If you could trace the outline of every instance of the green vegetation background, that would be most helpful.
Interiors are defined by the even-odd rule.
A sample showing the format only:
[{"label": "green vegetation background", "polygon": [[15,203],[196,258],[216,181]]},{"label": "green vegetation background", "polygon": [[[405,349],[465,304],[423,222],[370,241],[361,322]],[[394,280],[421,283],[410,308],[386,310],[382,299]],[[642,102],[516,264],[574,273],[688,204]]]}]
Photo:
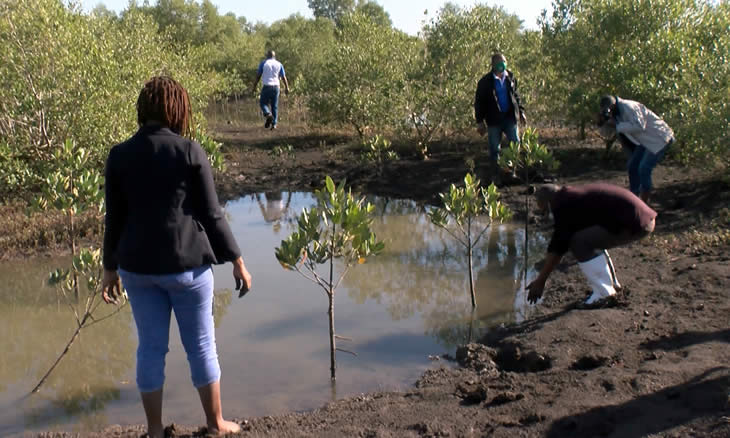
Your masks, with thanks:
[{"label": "green vegetation background", "polygon": [[45,177],[63,165],[53,155],[69,141],[88,152],[90,165],[101,171],[109,148],[136,131],[135,101],[143,82],[153,75],[170,74],[191,92],[197,125],[196,138],[205,143],[216,167],[221,167],[220,146],[207,135],[203,111],[211,100],[247,94],[265,50],[274,49],[286,68],[294,94],[317,124],[348,128],[364,139],[381,134],[411,146],[415,153],[426,155],[429,143],[471,131],[473,96],[477,80],[489,70],[491,53],[503,51],[516,77],[532,123],[557,122],[585,130],[592,122],[599,96],[608,93],[638,100],[665,118],[679,138],[672,156],[693,165],[711,163],[726,168],[730,161],[730,3],[695,0],[554,0],[552,14],[543,13],[537,30],[525,30],[519,17],[486,5],[461,8],[449,3],[413,37],[393,28],[386,12],[373,0],[309,0],[315,19],[294,15],[266,26],[231,14],[222,15],[210,1],[166,0],[140,5],[133,1],[118,15],[100,6],[87,15],[76,5],[57,0],[11,0],[0,3],[0,166],[0,198],[4,202],[21,199],[29,200],[41,190]]}]

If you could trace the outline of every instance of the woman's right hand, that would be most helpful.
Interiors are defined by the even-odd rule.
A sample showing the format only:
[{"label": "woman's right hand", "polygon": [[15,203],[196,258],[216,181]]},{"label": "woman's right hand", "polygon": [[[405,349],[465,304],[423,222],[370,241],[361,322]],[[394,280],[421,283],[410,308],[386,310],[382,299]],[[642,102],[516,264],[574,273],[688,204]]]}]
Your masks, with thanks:
[{"label": "woman's right hand", "polygon": [[238,257],[233,263],[233,276],[235,280],[236,284],[236,290],[239,290],[239,298],[246,294],[250,290],[252,283],[252,278],[250,274],[247,270],[243,261],[242,257]]},{"label": "woman's right hand", "polygon": [[102,297],[105,302],[109,304],[119,304],[119,299],[122,295],[123,291],[121,280],[116,270],[110,270],[104,269],[102,283]]},{"label": "woman's right hand", "polygon": [[528,297],[528,302],[531,304],[536,304],[539,299],[543,296],[546,280],[541,277],[537,277],[537,278],[527,285]]}]

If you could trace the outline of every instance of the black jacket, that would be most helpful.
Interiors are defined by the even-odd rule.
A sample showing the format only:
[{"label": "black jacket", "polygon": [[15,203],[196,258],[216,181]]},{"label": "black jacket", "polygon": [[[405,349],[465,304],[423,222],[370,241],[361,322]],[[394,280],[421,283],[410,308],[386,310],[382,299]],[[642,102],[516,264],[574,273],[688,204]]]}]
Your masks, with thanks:
[{"label": "black jacket", "polygon": [[[480,123],[486,119],[487,125],[498,125],[504,119],[499,107],[498,100],[494,84],[494,75],[491,70],[479,80],[475,94],[474,109],[476,122]],[[515,122],[519,121],[519,115],[525,111],[517,91],[517,82],[512,72],[507,69],[505,82],[507,89],[510,102],[510,107],[506,112],[507,117]]]},{"label": "black jacket", "polygon": [[141,274],[165,274],[182,272],[208,264],[224,263],[240,257],[240,252],[219,204],[213,181],[211,168],[205,153],[199,144],[176,134],[168,128],[160,126],[145,126],[129,139],[111,149],[106,166],[106,210],[103,261],[105,269],[113,270],[119,268]]}]

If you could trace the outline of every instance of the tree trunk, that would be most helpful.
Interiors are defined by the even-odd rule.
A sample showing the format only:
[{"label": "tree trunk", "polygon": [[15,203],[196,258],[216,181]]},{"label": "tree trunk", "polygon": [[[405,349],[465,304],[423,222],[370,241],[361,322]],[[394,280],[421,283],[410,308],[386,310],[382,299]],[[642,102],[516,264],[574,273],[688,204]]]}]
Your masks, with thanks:
[{"label": "tree trunk", "polygon": [[[71,250],[72,260],[76,255],[75,229],[74,215],[72,212],[70,215],[70,225],[69,229],[70,235]],[[72,267],[72,276],[74,296],[77,303],[80,296],[78,278],[78,274],[75,268]]]},{"label": "tree trunk", "polygon": [[84,327],[85,323],[89,316],[87,312],[79,325],[68,343],[63,351],[58,357],[54,363],[33,389],[30,393],[37,393],[42,385],[60,362],[62,358],[66,355]]},{"label": "tree trunk", "polygon": [[330,346],[330,360],[331,380],[336,380],[336,342],[335,338],[334,315],[334,291],[330,288],[329,299],[329,305],[328,310],[329,324]]},{"label": "tree trunk", "polygon": [[467,256],[469,275],[469,285],[471,297],[472,309],[476,308],[476,303],[474,285],[473,277],[472,256],[472,252],[471,225],[471,217],[469,217],[467,221],[467,242],[468,246],[467,251]]},{"label": "tree trunk", "polygon": [[526,213],[524,231],[525,231],[524,240],[524,249],[523,253],[524,257],[524,276],[523,280],[526,288],[527,283],[528,261],[528,252],[529,230],[529,224],[530,200],[529,189],[530,185],[529,180],[529,170],[526,166],[525,177],[525,181],[529,192],[525,195],[525,209]]},{"label": "tree trunk", "polygon": [[330,250],[331,250],[329,262],[330,262],[329,277],[329,291],[328,295],[329,303],[328,311],[329,321],[330,349],[331,359],[330,364],[331,376],[331,380],[336,380],[336,346],[334,320],[334,295],[333,270],[334,268],[333,263],[335,248],[336,225],[333,220],[332,229],[332,235],[330,245]]}]

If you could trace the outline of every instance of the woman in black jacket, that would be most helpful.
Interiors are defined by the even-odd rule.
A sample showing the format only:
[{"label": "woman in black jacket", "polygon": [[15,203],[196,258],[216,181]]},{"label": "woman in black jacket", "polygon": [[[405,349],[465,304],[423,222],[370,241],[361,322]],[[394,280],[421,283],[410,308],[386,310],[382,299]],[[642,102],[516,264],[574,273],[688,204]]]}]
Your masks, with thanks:
[{"label": "woman in black jacket", "polygon": [[220,369],[217,356],[212,312],[213,284],[212,265],[233,261],[233,277],[246,291],[251,285],[251,279],[218,201],[208,160],[199,143],[182,136],[190,134],[191,108],[187,91],[170,77],[154,77],[144,85],[137,102],[139,130],[130,139],[113,147],[107,160],[105,189],[106,197],[103,296],[106,302],[115,302],[121,294],[121,281],[127,291],[138,331],[137,382],[147,419],[149,437],[163,437],[162,408],[165,356],[168,350],[170,316],[173,309],[190,366],[193,383],[198,390],[210,433],[230,433],[240,430],[238,424],[223,420],[220,397]]}]

